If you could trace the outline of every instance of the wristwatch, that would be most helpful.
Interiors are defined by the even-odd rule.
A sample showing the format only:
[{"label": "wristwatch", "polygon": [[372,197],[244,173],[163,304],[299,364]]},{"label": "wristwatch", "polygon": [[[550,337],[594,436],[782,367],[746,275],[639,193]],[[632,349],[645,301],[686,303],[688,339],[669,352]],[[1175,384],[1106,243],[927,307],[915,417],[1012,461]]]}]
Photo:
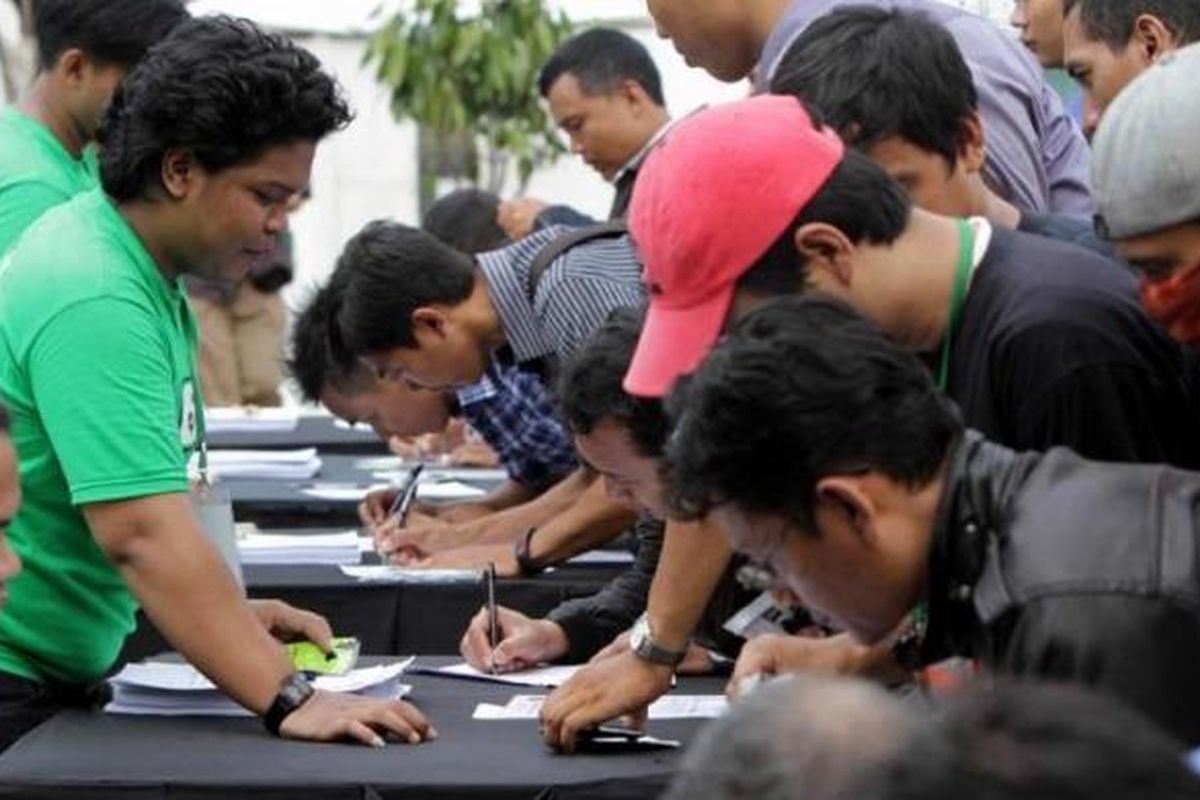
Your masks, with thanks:
[{"label": "wristwatch", "polygon": [[282,723],[286,717],[305,703],[313,696],[315,690],[311,683],[300,672],[294,672],[282,680],[280,688],[271,705],[263,715],[263,723],[267,730],[275,736],[279,736]]},{"label": "wristwatch", "polygon": [[537,527],[530,527],[520,539],[514,544],[514,555],[520,577],[529,577],[544,572],[545,566],[532,557],[530,550],[532,538],[536,531]]},{"label": "wristwatch", "polygon": [[629,640],[632,651],[640,658],[654,664],[672,667],[677,666],[684,658],[686,654],[686,648],[681,651],[674,651],[661,646],[653,639],[647,615],[643,613],[634,624],[630,630]]}]

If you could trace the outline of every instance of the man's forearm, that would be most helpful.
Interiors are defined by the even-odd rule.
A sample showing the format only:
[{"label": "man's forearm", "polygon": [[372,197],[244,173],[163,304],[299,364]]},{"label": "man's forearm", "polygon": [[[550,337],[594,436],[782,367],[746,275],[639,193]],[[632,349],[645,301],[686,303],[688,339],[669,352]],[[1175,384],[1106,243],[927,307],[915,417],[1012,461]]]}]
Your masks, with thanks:
[{"label": "man's forearm", "polygon": [[471,538],[472,543],[483,544],[511,541],[520,536],[530,527],[538,527],[571,507],[596,480],[596,476],[588,470],[580,468],[536,498],[526,503],[489,516],[470,525],[477,531]]},{"label": "man's forearm", "polygon": [[613,540],[637,520],[637,514],[628,507],[607,498],[603,480],[595,480],[573,505],[540,526],[531,543],[530,554],[534,561],[543,564],[554,564]]},{"label": "man's forearm", "polygon": [[292,670],[285,653],[253,614],[216,549],[195,520],[185,495],[162,495],[157,497],[85,507],[85,514],[99,544],[113,562],[149,618],[175,648],[236,701],[260,714],[271,704],[283,677]]},{"label": "man's forearm", "polygon": [[720,528],[708,521],[689,523],[668,521],[660,560],[650,589],[647,612],[651,630],[658,645],[674,650],[683,650],[697,625],[732,556],[732,549],[728,539]]},{"label": "man's forearm", "polygon": [[470,522],[509,509],[528,502],[536,497],[534,489],[509,479],[494,488],[481,498],[453,503],[448,503],[433,507],[431,515],[448,522]]}]

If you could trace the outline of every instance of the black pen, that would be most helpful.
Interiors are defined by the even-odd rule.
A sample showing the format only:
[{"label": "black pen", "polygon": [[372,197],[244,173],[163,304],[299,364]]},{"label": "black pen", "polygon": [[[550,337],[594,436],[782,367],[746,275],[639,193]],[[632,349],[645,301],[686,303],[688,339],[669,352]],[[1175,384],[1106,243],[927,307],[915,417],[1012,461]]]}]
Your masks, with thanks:
[{"label": "black pen", "polygon": [[419,478],[424,468],[424,463],[419,463],[411,468],[403,481],[397,485],[397,494],[388,512],[388,518],[397,517],[400,528],[404,526],[409,509],[415,497],[418,486]]},{"label": "black pen", "polygon": [[495,662],[495,651],[498,645],[498,638],[499,630],[496,604],[495,599],[495,563],[489,563],[484,572],[487,608],[489,623],[489,643],[492,656],[491,660],[491,674],[498,674]]}]

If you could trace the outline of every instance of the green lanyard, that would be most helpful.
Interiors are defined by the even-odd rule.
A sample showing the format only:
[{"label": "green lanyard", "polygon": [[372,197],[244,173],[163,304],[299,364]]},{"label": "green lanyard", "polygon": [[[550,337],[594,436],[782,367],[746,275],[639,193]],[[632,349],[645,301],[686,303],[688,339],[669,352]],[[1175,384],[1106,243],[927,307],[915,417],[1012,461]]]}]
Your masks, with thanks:
[{"label": "green lanyard", "polygon": [[974,259],[974,232],[968,221],[964,219],[956,219],[959,233],[960,248],[952,294],[949,303],[948,321],[944,335],[937,383],[940,389],[946,391],[951,357],[952,339],[957,327],[967,295]]}]

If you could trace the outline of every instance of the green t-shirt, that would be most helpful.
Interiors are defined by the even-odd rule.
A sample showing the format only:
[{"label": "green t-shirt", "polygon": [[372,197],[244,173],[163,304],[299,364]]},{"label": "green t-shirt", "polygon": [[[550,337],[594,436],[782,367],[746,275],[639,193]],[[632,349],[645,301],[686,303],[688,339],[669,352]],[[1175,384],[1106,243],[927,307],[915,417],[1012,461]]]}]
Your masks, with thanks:
[{"label": "green t-shirt", "polygon": [[99,187],[98,167],[95,150],[90,145],[78,159],[68,152],[50,130],[39,122],[10,107],[0,112],[0,255],[6,253],[28,226],[46,211],[82,193]]},{"label": "green t-shirt", "polygon": [[22,503],[7,535],[24,562],[23,572],[8,583],[9,600],[0,617],[0,670],[40,681],[90,682],[99,679],[111,666],[133,624],[136,603],[116,569],[93,540],[79,506],[188,490],[187,462],[197,438],[194,365],[196,327],[181,282],[167,283],[130,227],[102,192],[96,189],[45,213],[0,263],[0,393],[12,411],[12,437],[18,453]]}]

